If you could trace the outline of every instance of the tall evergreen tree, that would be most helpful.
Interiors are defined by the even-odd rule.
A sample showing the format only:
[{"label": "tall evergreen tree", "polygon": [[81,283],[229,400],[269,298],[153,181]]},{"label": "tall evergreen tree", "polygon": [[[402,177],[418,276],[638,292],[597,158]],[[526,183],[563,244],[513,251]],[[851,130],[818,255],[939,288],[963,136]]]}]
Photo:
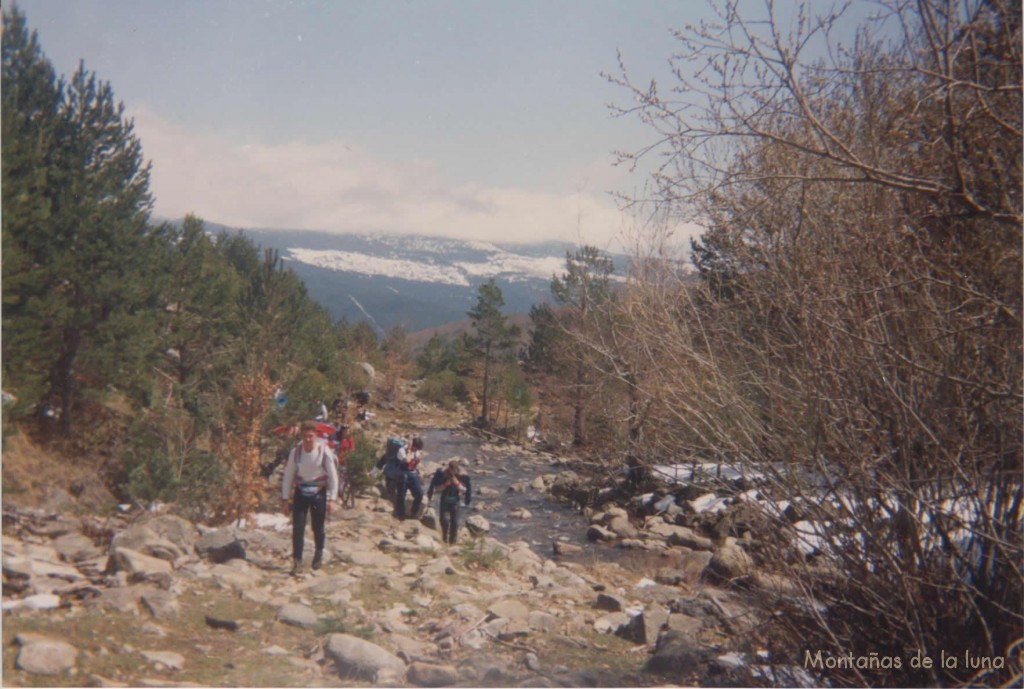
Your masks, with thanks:
[{"label": "tall evergreen tree", "polygon": [[[19,170],[5,168],[4,203],[5,248],[13,246],[15,263],[32,267],[30,281],[5,286],[5,297],[17,306],[4,315],[15,339],[13,348],[5,348],[5,370],[16,370],[23,362],[46,381],[39,393],[42,408],[59,408],[64,431],[70,430],[77,404],[91,391],[101,390],[115,380],[131,380],[152,351],[152,320],[157,302],[153,265],[157,255],[150,226],[149,166],[144,163],[140,144],[109,84],[99,80],[81,64],[67,85],[51,80],[52,71],[33,36],[29,36],[22,17],[16,10],[4,15],[4,147],[16,151],[36,147],[36,159]],[[13,198],[15,213],[7,214],[8,180],[14,194],[35,191],[34,211],[29,211],[20,200]]]},{"label": "tall evergreen tree", "polygon": [[572,372],[573,444],[580,447],[586,443],[586,407],[592,386],[588,356],[593,320],[605,313],[604,307],[612,296],[610,278],[613,268],[612,259],[593,246],[584,246],[574,254],[566,254],[566,270],[563,275],[552,279],[551,290],[556,302],[563,307],[563,325],[570,334],[569,346],[560,352],[568,358]]},{"label": "tall evergreen tree", "polygon": [[[49,190],[57,161],[58,121],[63,89],[49,61],[43,53],[35,32],[29,32],[24,15],[15,9],[3,14],[2,67],[2,163],[3,351],[4,389],[16,391],[18,401],[15,412],[33,410],[49,391],[50,351],[56,350],[56,334],[42,314],[53,284],[52,269],[38,260],[49,240],[47,229],[52,221],[52,195]],[[35,312],[39,317],[28,319],[21,316]]]},{"label": "tall evergreen tree", "polygon": [[507,317],[500,311],[505,302],[501,291],[493,279],[479,286],[477,302],[467,314],[470,318],[475,331],[472,341],[474,349],[483,366],[481,405],[482,403],[480,423],[484,427],[488,427],[490,420],[490,384],[494,366],[509,353],[519,334],[519,327],[507,323]]}]

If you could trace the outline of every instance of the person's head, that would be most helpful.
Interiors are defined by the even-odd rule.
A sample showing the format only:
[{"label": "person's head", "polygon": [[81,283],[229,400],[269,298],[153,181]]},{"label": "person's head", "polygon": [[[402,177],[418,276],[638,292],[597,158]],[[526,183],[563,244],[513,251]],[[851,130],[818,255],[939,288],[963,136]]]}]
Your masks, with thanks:
[{"label": "person's head", "polygon": [[460,464],[458,460],[451,460],[448,465],[448,470],[449,474],[453,475],[457,475],[459,472]]},{"label": "person's head", "polygon": [[312,421],[304,421],[300,427],[300,432],[304,446],[309,449],[316,440],[318,432],[318,428],[316,423]]},{"label": "person's head", "polygon": [[414,451],[423,450],[424,444],[422,438],[418,437],[413,437],[411,443],[411,449]]}]

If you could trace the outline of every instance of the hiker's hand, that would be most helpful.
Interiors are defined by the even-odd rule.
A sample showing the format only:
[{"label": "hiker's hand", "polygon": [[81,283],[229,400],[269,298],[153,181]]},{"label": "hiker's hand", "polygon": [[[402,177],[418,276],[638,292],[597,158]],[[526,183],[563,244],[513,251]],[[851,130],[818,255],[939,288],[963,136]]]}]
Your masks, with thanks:
[{"label": "hiker's hand", "polygon": [[290,514],[291,510],[291,505],[290,501],[286,499],[282,499],[282,510],[285,515]]},{"label": "hiker's hand", "polygon": [[330,514],[333,512],[335,504],[335,500],[329,500],[326,505],[327,513]]}]

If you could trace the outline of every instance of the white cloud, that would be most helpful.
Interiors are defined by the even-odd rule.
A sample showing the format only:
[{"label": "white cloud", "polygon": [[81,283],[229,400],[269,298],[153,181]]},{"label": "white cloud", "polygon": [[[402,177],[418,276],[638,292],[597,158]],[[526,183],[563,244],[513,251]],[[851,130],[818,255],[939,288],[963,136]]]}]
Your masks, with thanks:
[{"label": "white cloud", "polygon": [[191,212],[206,220],[244,228],[300,229],[342,233],[375,232],[394,234],[421,234],[498,241],[529,241],[555,239],[609,246],[627,222],[608,194],[588,188],[559,194],[479,184],[454,185],[445,180],[444,171],[431,161],[411,160],[398,163],[383,161],[355,145],[338,140],[314,144],[295,142],[277,145],[254,143],[238,146],[212,136],[192,133],[168,122],[145,107],[134,112],[137,133],[143,144],[145,157],[153,162],[151,189],[156,199],[155,212],[160,217],[175,218]]}]

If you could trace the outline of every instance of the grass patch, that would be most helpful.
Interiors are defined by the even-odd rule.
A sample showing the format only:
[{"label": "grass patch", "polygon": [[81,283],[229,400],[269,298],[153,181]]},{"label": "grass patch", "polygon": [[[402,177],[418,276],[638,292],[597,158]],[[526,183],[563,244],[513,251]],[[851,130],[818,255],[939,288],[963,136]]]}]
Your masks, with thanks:
[{"label": "grass patch", "polygon": [[491,570],[496,568],[507,560],[506,555],[499,549],[495,547],[488,547],[482,538],[478,538],[463,544],[460,549],[460,554],[467,569],[474,570]]}]

